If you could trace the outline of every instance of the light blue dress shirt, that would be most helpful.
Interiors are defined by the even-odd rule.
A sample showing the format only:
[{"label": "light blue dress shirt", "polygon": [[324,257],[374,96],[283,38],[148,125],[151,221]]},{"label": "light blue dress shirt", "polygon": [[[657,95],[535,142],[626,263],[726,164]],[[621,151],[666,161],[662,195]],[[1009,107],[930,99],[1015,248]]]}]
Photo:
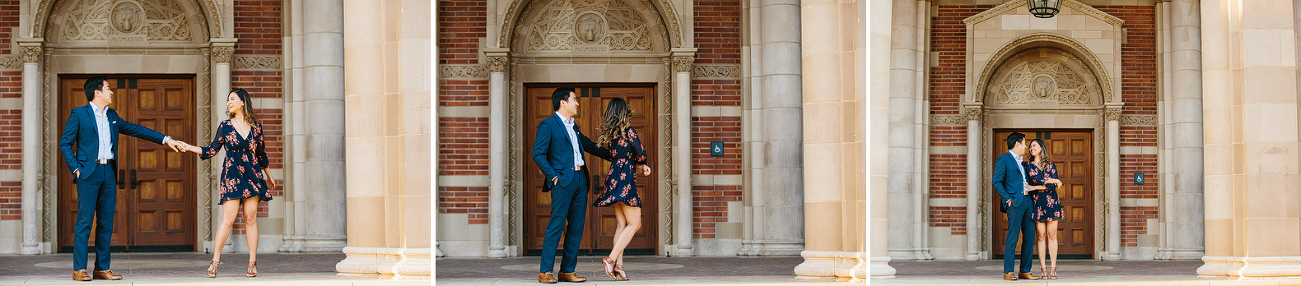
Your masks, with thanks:
[{"label": "light blue dress shirt", "polygon": [[573,156],[575,160],[574,166],[576,167],[585,165],[583,158],[576,135],[573,129],[575,125],[573,118],[566,117],[556,111],[556,115],[561,119],[564,124],[568,137],[572,147],[573,152]]}]

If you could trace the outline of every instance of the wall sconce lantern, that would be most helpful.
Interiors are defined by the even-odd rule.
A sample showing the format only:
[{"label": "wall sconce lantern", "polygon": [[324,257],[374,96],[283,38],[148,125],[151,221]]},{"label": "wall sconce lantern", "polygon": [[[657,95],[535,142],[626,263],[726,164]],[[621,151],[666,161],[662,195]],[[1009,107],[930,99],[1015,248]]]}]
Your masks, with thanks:
[{"label": "wall sconce lantern", "polygon": [[1056,15],[1059,11],[1059,0],[1027,0],[1029,12],[1037,18],[1050,18]]}]

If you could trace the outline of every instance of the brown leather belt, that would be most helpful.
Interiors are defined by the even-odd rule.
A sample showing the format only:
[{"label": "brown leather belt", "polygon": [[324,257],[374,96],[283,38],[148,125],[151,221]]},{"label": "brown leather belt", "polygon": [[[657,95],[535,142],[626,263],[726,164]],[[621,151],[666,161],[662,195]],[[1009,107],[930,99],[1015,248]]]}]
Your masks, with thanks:
[{"label": "brown leather belt", "polygon": [[98,159],[95,161],[99,164],[104,165],[111,164],[109,163],[113,160],[111,159]]},{"label": "brown leather belt", "polygon": [[582,166],[575,166],[574,169],[576,171],[581,171]]}]

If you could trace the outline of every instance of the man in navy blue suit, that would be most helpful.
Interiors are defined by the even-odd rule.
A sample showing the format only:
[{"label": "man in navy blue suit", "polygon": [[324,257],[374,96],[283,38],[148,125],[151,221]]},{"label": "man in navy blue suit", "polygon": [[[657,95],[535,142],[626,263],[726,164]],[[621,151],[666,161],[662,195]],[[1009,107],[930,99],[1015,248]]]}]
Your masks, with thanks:
[{"label": "man in navy blue suit", "polygon": [[[1028,185],[1026,181],[1026,174],[1021,163],[1027,147],[1024,141],[1025,134],[1016,132],[1009,135],[1006,140],[1009,152],[999,156],[995,164],[992,181],[993,188],[1001,198],[1000,209],[1005,210],[1008,221],[1008,229],[1004,252],[1004,280],[1010,280],[1025,279],[1034,280],[1039,278],[1030,273],[1033,261],[1033,252],[1035,232],[1035,226],[1030,215],[1034,205],[1026,195]],[[1020,275],[1013,271],[1013,264],[1019,235],[1025,240],[1022,244]]]},{"label": "man in navy blue suit", "polygon": [[73,109],[65,125],[60,141],[60,151],[69,168],[78,192],[78,212],[74,226],[73,267],[73,279],[79,281],[91,281],[93,276],[86,272],[88,240],[93,219],[97,219],[96,236],[96,263],[93,279],[119,280],[123,278],[110,270],[110,247],[113,228],[116,197],[116,159],[119,133],[168,146],[177,151],[187,144],[150,129],[128,122],[119,117],[116,111],[107,107],[113,102],[113,91],[106,82],[107,78],[101,76],[88,79],[84,85],[84,91],[89,104]]},{"label": "man in navy blue suit", "polygon": [[[587,204],[587,173],[583,156],[584,151],[591,152],[596,149],[595,143],[578,131],[573,118],[578,112],[578,100],[573,88],[557,88],[552,95],[552,105],[555,115],[542,120],[538,128],[533,150],[532,158],[545,177],[543,191],[551,194],[551,214],[545,231],[540,268],[538,278],[540,283],[571,282],[583,282],[587,279],[576,274],[577,255],[582,236]],[[554,268],[555,253],[563,229],[565,236],[564,252],[558,279],[549,272]]]}]

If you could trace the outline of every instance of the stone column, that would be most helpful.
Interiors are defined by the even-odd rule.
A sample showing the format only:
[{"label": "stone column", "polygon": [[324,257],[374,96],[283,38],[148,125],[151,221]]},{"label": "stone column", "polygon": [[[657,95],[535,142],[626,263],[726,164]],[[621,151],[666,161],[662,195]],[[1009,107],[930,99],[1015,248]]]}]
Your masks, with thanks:
[{"label": "stone column", "polygon": [[1291,0],[1230,1],[1201,1],[1201,32],[1204,93],[1209,95],[1203,101],[1205,153],[1205,264],[1196,271],[1202,277],[1257,278],[1287,278],[1301,276],[1301,203],[1298,199],[1299,159],[1297,76],[1297,48],[1295,44],[1295,3]]},{"label": "stone column", "polygon": [[968,191],[966,195],[967,203],[966,213],[967,247],[965,259],[969,261],[984,260],[981,250],[981,244],[979,232],[982,231],[981,219],[979,214],[980,202],[983,195],[983,185],[981,163],[982,144],[981,140],[982,136],[981,122],[983,110],[980,105],[964,105],[965,115],[968,123],[967,132],[967,155],[966,159],[967,171],[967,187]]},{"label": "stone column", "polygon": [[763,216],[764,225],[763,233],[755,239],[760,248],[757,255],[797,255],[804,250],[802,159],[801,75],[800,42],[800,12],[798,0],[762,0],[761,9],[764,18],[761,22],[763,46],[762,50],[763,66],[763,129],[767,147],[763,182],[765,190],[763,208],[755,211],[757,216]]},{"label": "stone column", "polygon": [[741,48],[744,57],[743,68],[747,75],[743,81],[742,94],[749,94],[748,98],[743,97],[745,109],[742,121],[745,139],[744,155],[746,160],[745,197],[744,237],[738,255],[747,256],[757,255],[762,246],[755,240],[761,238],[766,226],[763,214],[764,195],[767,191],[764,185],[764,168],[766,164],[766,141],[763,131],[763,99],[764,95],[763,82],[763,46],[761,25],[762,21],[762,6],[760,1],[749,1],[743,15],[747,25],[746,45]]},{"label": "stone column", "polygon": [[299,221],[304,227],[299,237],[304,241],[298,252],[339,252],[346,244],[345,167],[344,131],[345,121],[344,105],[343,34],[343,0],[324,0],[304,4],[304,94],[306,155],[304,188],[302,204],[304,219]]},{"label": "stone column", "polygon": [[335,266],[339,276],[352,277],[404,278],[428,279],[431,273],[431,185],[428,155],[431,150],[431,108],[432,98],[431,65],[428,54],[431,47],[430,16],[430,2],[418,0],[389,0],[385,1],[348,1],[343,23],[346,90],[345,107],[348,114],[364,120],[349,120],[346,125],[347,170],[347,246],[341,250],[348,256]]},{"label": "stone column", "polygon": [[674,137],[674,170],[677,189],[674,214],[676,247],[673,256],[693,256],[693,196],[691,180],[692,171],[691,167],[690,96],[690,73],[694,60],[695,49],[674,48],[672,55],[672,66],[674,73],[673,83],[675,103],[673,107]]},{"label": "stone column", "polygon": [[[887,253],[887,239],[889,231],[888,221],[887,156],[887,146],[889,138],[889,97],[890,73],[889,69],[890,53],[884,49],[865,49],[866,71],[869,83],[867,101],[861,108],[867,109],[867,121],[866,132],[868,140],[866,148],[868,165],[866,169],[869,210],[867,227],[870,236],[868,240],[868,271],[871,278],[893,278],[896,270],[887,263],[891,260]],[[867,43],[889,43],[891,36],[891,1],[868,1],[866,10],[870,11],[863,19],[867,24]]]},{"label": "stone column", "polygon": [[1170,1],[1172,26],[1171,31],[1173,82],[1171,87],[1174,98],[1172,116],[1174,121],[1173,132],[1174,137],[1173,164],[1175,175],[1173,193],[1166,210],[1170,213],[1167,225],[1167,251],[1170,259],[1198,259],[1205,255],[1204,247],[1203,186],[1204,175],[1203,166],[1203,136],[1201,54],[1199,1],[1189,0]]},{"label": "stone column", "polygon": [[301,221],[308,219],[301,206],[305,195],[306,166],[306,146],[304,91],[304,55],[303,0],[290,0],[287,20],[289,32],[285,41],[285,48],[289,55],[286,59],[286,76],[289,80],[285,94],[286,106],[285,110],[286,156],[287,168],[284,180],[285,208],[284,240],[277,250],[281,252],[297,252],[301,247],[303,242],[299,235],[303,234],[303,225]]},{"label": "stone column", "polygon": [[506,176],[508,165],[506,160],[507,148],[506,140],[509,135],[506,126],[507,115],[506,111],[508,102],[507,95],[508,83],[505,76],[508,59],[508,49],[490,49],[484,51],[487,55],[490,69],[489,100],[490,115],[489,120],[489,226],[490,230],[488,258],[503,258],[508,256],[504,247],[505,236],[504,232],[505,220],[504,200]]},{"label": "stone column", "polygon": [[[862,41],[861,14],[847,14],[840,11],[861,11],[858,0],[801,1],[801,51],[803,55],[803,106],[802,120],[811,124],[803,128],[804,177],[805,249],[800,255],[806,260],[794,269],[798,280],[845,280],[866,278],[866,268],[861,266],[866,258],[866,246],[856,242],[862,239],[863,213],[854,198],[862,198],[864,184],[863,175],[867,133],[861,124],[868,92],[861,80],[866,73],[865,66],[860,64],[867,49]],[[903,176],[909,181],[913,176]]]},{"label": "stone column", "polygon": [[21,216],[23,224],[23,235],[20,253],[24,255],[33,255],[40,254],[39,233],[41,226],[38,219],[37,207],[39,203],[38,193],[40,189],[39,179],[41,167],[43,162],[43,144],[41,112],[43,108],[43,89],[42,74],[40,62],[42,50],[40,39],[20,39],[19,43],[23,65],[22,79],[23,101],[22,124],[22,193]]},{"label": "stone column", "polygon": [[1120,183],[1119,129],[1119,118],[1121,114],[1121,106],[1108,104],[1103,111],[1106,122],[1106,182],[1106,235],[1106,253],[1102,256],[1103,260],[1113,261],[1121,259],[1120,246],[1120,207],[1119,198],[1120,194],[1119,187]]},{"label": "stone column", "polygon": [[[916,0],[893,0],[892,31],[890,45],[890,105],[888,153],[889,223],[891,231],[888,243],[889,247],[888,253],[892,259],[924,259],[920,245],[920,231],[915,223],[921,219],[916,215],[920,205],[918,186],[914,185],[915,157],[915,101],[918,91],[915,83],[917,79],[916,67],[917,47],[917,9]],[[812,38],[807,40],[827,41],[824,39]]]}]

